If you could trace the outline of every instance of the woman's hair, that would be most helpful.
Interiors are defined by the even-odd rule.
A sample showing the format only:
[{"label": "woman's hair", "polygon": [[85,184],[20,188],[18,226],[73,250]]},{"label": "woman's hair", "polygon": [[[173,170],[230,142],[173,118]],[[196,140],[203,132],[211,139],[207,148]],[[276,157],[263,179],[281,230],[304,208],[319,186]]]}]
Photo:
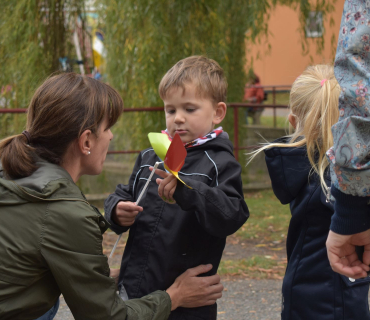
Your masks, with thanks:
[{"label": "woman's hair", "polygon": [[38,88],[32,98],[28,108],[26,129],[28,133],[11,136],[0,141],[0,156],[4,172],[9,178],[14,179],[30,176],[37,168],[36,162],[38,157],[52,163],[60,165],[67,149],[71,142],[79,138],[85,130],[90,130],[96,135],[104,119],[108,118],[108,128],[114,124],[123,111],[123,101],[119,94],[108,85],[88,77],[73,73],[66,73],[50,77]]},{"label": "woman's hair", "polygon": [[296,129],[290,125],[288,138],[290,138],[288,143],[270,143],[251,153],[252,155],[248,163],[260,152],[271,147],[297,147],[306,146],[308,158],[313,169],[320,177],[320,181],[324,192],[326,193],[326,186],[324,178],[324,173],[329,163],[325,155],[326,151],[333,145],[333,138],[331,128],[337,122],[339,117],[338,102],[340,91],[340,87],[334,75],[334,66],[326,65],[309,66],[293,83],[290,94],[290,101],[289,105],[291,113],[295,118]]}]

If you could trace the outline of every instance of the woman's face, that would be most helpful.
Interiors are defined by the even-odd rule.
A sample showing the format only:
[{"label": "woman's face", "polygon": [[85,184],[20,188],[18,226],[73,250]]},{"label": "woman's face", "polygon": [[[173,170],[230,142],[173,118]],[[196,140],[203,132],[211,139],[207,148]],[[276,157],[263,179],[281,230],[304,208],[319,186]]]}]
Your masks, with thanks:
[{"label": "woman's face", "polygon": [[113,134],[108,126],[108,119],[105,119],[101,124],[98,130],[97,135],[92,134],[91,137],[90,150],[90,154],[84,157],[84,174],[91,175],[97,175],[101,173],[103,168],[104,161],[105,161],[109,146],[110,142],[113,138]]}]

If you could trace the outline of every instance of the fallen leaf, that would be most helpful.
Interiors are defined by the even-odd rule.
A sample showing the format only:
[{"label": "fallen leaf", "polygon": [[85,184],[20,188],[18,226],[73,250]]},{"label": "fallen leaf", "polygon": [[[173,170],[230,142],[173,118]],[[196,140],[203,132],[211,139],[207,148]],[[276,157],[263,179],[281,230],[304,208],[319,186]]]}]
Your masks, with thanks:
[{"label": "fallen leaf", "polygon": [[234,255],[237,253],[231,252],[226,252],[223,254],[228,255]]}]

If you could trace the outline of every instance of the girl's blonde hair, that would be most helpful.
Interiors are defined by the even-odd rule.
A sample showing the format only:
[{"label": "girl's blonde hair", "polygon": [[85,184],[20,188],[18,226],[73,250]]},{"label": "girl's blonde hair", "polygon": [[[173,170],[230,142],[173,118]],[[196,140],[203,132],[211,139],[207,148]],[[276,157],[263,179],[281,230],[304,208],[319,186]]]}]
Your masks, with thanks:
[{"label": "girl's blonde hair", "polygon": [[289,125],[289,143],[270,143],[251,153],[248,163],[258,154],[262,151],[274,147],[297,147],[306,146],[308,158],[313,169],[320,177],[321,186],[325,194],[327,187],[324,178],[324,173],[329,164],[325,154],[328,149],[333,146],[333,138],[331,128],[337,122],[339,117],[338,102],[340,91],[340,87],[334,75],[334,66],[326,65],[309,66],[293,83],[290,94],[290,101],[289,105],[291,113],[295,118],[295,128]]}]

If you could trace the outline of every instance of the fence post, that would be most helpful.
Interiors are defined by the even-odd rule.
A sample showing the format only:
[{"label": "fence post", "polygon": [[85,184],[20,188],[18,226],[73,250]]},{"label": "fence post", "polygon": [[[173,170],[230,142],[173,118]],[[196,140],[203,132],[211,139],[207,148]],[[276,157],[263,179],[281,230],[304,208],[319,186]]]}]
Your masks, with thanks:
[{"label": "fence post", "polygon": [[238,135],[238,107],[236,106],[234,106],[234,155],[236,160],[239,161],[239,152]]},{"label": "fence post", "polygon": [[[273,125],[275,129],[277,126],[276,112],[276,108],[274,106],[273,111]],[[273,105],[277,106],[276,105],[276,88],[277,87],[273,86]]]}]

